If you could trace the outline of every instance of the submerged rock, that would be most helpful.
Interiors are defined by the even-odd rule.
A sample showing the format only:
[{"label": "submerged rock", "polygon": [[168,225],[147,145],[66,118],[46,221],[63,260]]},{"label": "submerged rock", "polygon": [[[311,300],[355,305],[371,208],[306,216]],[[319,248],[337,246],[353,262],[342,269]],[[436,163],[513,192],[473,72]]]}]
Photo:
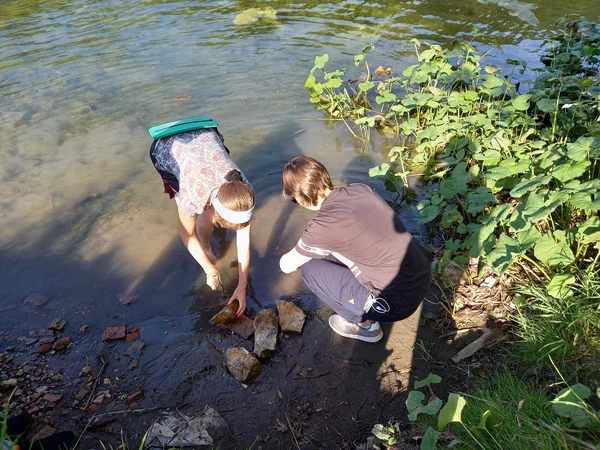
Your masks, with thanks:
[{"label": "submerged rock", "polygon": [[254,352],[259,358],[264,358],[272,356],[276,349],[277,343],[278,328],[277,317],[274,310],[268,309],[264,309],[259,312],[255,318],[254,322],[255,338]]},{"label": "submerged rock", "polygon": [[210,323],[214,325],[220,324],[224,324],[233,320],[237,318],[236,314],[239,308],[239,303],[237,299],[230,304],[225,306],[221,311],[211,318]]},{"label": "submerged rock", "polygon": [[60,318],[56,318],[49,324],[48,329],[60,332],[64,331],[65,328],[67,323],[64,319]]},{"label": "submerged rock", "polygon": [[288,332],[301,333],[305,321],[306,315],[300,308],[293,303],[280,300],[277,301],[277,306],[279,318],[279,324],[283,332]]},{"label": "submerged rock", "polygon": [[220,324],[221,327],[228,329],[232,331],[245,339],[249,339],[252,334],[254,334],[254,321],[246,316],[245,315],[240,318],[237,318],[228,322],[224,324]]},{"label": "submerged rock", "polygon": [[25,299],[24,302],[33,306],[38,307],[42,306],[48,302],[48,298],[45,296],[39,293],[34,293]]},{"label": "submerged rock", "polygon": [[241,347],[232,347],[226,351],[227,366],[231,374],[239,381],[245,384],[247,384],[254,380],[261,372],[261,365],[257,358],[245,349]]}]

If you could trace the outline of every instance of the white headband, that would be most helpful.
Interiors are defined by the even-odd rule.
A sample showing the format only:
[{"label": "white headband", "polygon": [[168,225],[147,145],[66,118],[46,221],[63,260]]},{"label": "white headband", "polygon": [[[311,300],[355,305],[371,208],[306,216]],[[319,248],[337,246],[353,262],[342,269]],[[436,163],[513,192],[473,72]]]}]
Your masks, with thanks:
[{"label": "white headband", "polygon": [[236,211],[229,209],[222,204],[219,199],[218,195],[219,194],[215,192],[213,203],[214,208],[217,213],[224,219],[229,222],[233,224],[242,224],[248,222],[252,217],[254,206],[250,209],[246,211]]}]

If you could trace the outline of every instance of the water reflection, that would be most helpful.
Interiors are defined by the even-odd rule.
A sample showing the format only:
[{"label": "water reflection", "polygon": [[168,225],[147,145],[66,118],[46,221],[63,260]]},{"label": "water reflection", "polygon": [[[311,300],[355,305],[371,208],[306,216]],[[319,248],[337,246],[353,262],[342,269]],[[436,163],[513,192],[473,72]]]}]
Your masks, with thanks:
[{"label": "water reflection", "polygon": [[[566,5],[556,0],[535,3],[538,28],[510,14],[505,5],[519,2],[412,0],[346,1],[204,1],[58,1],[11,0],[0,3],[0,96],[2,100],[0,127],[0,177],[4,191],[0,199],[0,245],[2,249],[1,302],[14,304],[33,289],[63,292],[66,285],[84,293],[92,275],[83,275],[79,285],[66,268],[101,261],[107,284],[113,275],[125,286],[132,285],[166,253],[175,261],[183,256],[175,238],[175,207],[160,195],[160,185],[146,155],[150,140],[146,131],[149,126],[177,118],[208,114],[218,119],[236,159],[251,177],[264,208],[261,228],[256,230],[255,252],[261,263],[253,266],[257,296],[272,298],[291,288],[282,281],[264,282],[282,238],[268,234],[273,227],[290,234],[288,246],[306,218],[295,211],[283,222],[284,205],[277,199],[280,178],[263,174],[277,171],[290,158],[302,153],[318,157],[333,169],[345,167],[354,156],[356,142],[348,141],[343,129],[327,129],[322,122],[304,120],[321,117],[307,100],[303,81],[316,53],[327,51],[335,64],[353,69],[350,56],[368,42],[377,42],[372,58],[398,69],[413,62],[409,37],[441,42],[467,34],[473,22],[482,30],[481,40],[495,40],[524,59],[535,60],[534,50],[549,24],[567,12],[597,14],[592,1]],[[276,9],[277,19],[260,19],[249,25],[235,25],[234,18],[249,7]],[[367,153],[356,174],[358,180],[379,152]],[[188,261],[184,271],[198,270]],[[115,290],[105,285],[102,292]]]}]

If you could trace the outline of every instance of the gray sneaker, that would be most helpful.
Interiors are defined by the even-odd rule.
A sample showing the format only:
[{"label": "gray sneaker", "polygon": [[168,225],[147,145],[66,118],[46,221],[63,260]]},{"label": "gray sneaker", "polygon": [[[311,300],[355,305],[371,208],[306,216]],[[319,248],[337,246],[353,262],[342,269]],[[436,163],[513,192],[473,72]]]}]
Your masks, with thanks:
[{"label": "gray sneaker", "polygon": [[329,317],[329,326],[338,334],[345,337],[373,343],[378,341],[383,337],[383,333],[378,322],[373,322],[368,329],[347,321],[337,314],[334,314]]}]

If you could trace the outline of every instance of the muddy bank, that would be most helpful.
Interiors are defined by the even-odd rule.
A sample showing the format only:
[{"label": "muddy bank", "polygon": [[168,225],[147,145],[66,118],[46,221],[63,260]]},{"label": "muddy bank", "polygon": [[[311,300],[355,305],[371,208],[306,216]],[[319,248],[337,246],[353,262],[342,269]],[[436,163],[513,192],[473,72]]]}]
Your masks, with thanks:
[{"label": "muddy bank", "polygon": [[[34,434],[43,429],[72,429],[80,439],[79,448],[99,448],[100,441],[118,446],[122,430],[128,443],[137,447],[144,434],[165,412],[179,411],[193,418],[210,406],[226,421],[228,431],[218,441],[222,449],[250,448],[277,449],[300,447],[306,449],[352,448],[367,441],[373,424],[399,420],[410,445],[411,427],[407,424],[404,402],[414,380],[424,378],[430,371],[442,375],[445,383],[460,384],[467,376],[485,376],[481,362],[493,355],[493,350],[482,350],[477,357],[456,365],[450,360],[459,350],[479,337],[477,332],[452,335],[455,328],[501,327],[502,316],[507,304],[494,287],[459,284],[453,294],[456,300],[454,318],[434,304],[445,294],[433,288],[423,308],[405,321],[384,326],[384,340],[375,345],[344,339],[334,334],[326,322],[332,312],[328,307],[314,308],[318,304],[311,295],[299,294],[292,298],[308,315],[301,334],[280,333],[276,355],[262,360],[262,370],[257,379],[246,387],[231,376],[226,367],[225,352],[236,345],[252,352],[254,343],[227,330],[208,324],[208,319],[219,310],[220,304],[201,315],[179,318],[166,316],[125,324],[109,331],[92,326],[79,327],[66,312],[60,321],[48,321],[56,330],[32,330],[26,335],[2,333],[0,362],[3,382],[10,381],[0,399],[5,403],[13,387],[17,390],[10,407],[11,413],[30,412],[35,418]],[[51,314],[50,301],[39,306],[24,305],[39,314]],[[136,309],[135,303],[123,308]]]}]

